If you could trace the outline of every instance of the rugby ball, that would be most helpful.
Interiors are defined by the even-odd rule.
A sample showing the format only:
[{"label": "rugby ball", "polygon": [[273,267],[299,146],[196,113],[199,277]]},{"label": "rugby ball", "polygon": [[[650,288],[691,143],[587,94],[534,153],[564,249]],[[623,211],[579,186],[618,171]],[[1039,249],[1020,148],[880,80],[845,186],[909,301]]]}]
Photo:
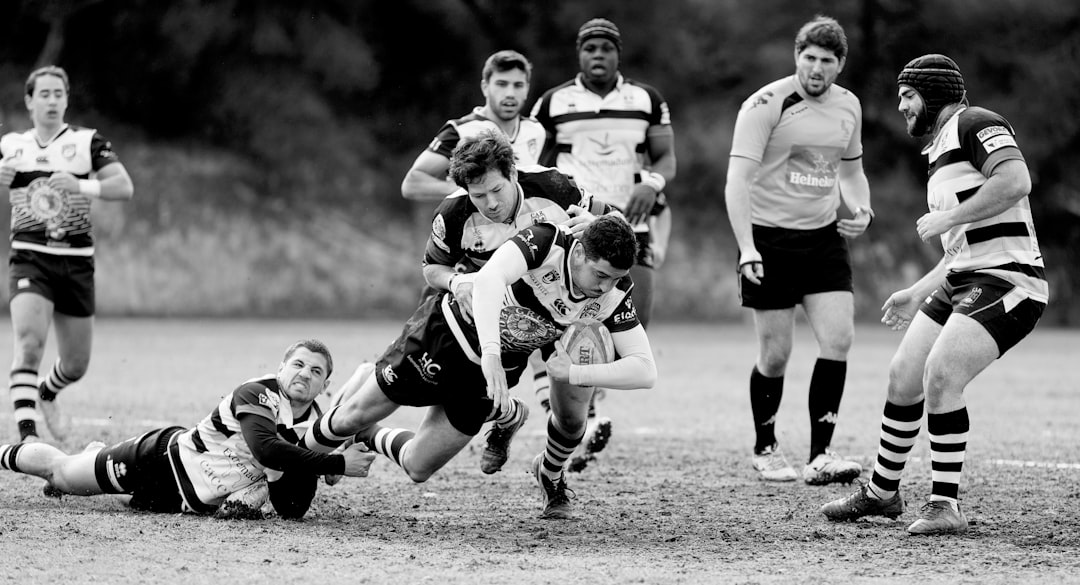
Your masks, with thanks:
[{"label": "rugby ball", "polygon": [[543,317],[531,309],[515,305],[511,305],[501,308],[499,319],[501,345],[503,353],[529,353],[550,343],[559,337],[560,333],[558,328],[548,319]]},{"label": "rugby ball", "polygon": [[594,319],[581,319],[571,323],[563,333],[561,340],[571,362],[576,365],[588,365],[610,363],[614,361],[615,351],[611,334],[607,328],[600,322]]}]

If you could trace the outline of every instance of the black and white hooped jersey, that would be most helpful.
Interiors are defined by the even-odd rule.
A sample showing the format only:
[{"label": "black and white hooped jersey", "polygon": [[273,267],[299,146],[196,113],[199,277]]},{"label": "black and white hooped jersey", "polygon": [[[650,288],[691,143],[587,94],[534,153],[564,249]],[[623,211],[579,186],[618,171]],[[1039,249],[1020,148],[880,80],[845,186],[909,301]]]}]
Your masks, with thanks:
[{"label": "black and white hooped jersey", "polygon": [[459,271],[474,272],[484,265],[498,247],[525,227],[544,222],[561,223],[569,219],[567,208],[574,204],[590,211],[594,198],[557,170],[536,166],[518,169],[519,196],[515,215],[512,222],[494,222],[482,214],[473,203],[466,190],[460,189],[443,200],[436,209],[423,263],[458,267]]},{"label": "black and white hooped jersey", "polygon": [[[453,151],[463,140],[474,137],[485,131],[492,130],[502,133],[501,128],[493,121],[482,115],[483,107],[477,106],[466,116],[445,122],[427,148],[428,151],[450,158]],[[513,149],[518,167],[534,165],[538,163],[546,138],[546,131],[535,119],[525,116],[519,116],[517,130],[513,135],[507,136]]]},{"label": "black and white hooped jersey", "polygon": [[280,438],[296,446],[322,411],[315,402],[304,416],[294,420],[289,400],[280,389],[275,375],[269,374],[246,382],[223,398],[216,408],[193,428],[176,437],[177,454],[170,457],[175,476],[186,506],[197,512],[211,511],[219,506],[229,494],[245,488],[267,476],[275,480],[282,472],[262,467],[256,460],[242,433],[238,416],[246,413],[258,415],[274,421]]},{"label": "black and white hooped jersey", "polygon": [[[977,107],[966,107],[959,110],[948,120],[923,152],[929,159],[929,176],[927,194],[928,207],[932,211],[948,210],[956,207],[978,191],[998,164],[1008,160],[1024,160],[1009,122],[996,113]],[[1049,291],[1042,257],[1033,222],[1029,200],[1026,195],[1000,214],[975,222],[955,226],[940,236],[950,272],[976,272],[993,275],[1014,285],[1017,296],[1043,303],[1048,301]]]},{"label": "black and white hooped jersey", "polygon": [[[575,237],[554,224],[542,223],[524,229],[510,239],[524,256],[528,269],[525,275],[507,287],[503,300],[503,306],[519,306],[527,308],[548,319],[561,330],[577,320],[589,318],[602,322],[611,333],[629,330],[640,324],[632,299],[633,282],[629,275],[620,279],[611,290],[596,298],[575,295],[569,260],[573,249],[582,245]],[[448,302],[449,295],[444,295],[443,310],[448,321],[453,320],[452,328],[460,344],[472,361],[479,363],[479,341],[474,322],[463,318],[457,303]]]},{"label": "black and white hooped jersey", "polygon": [[90,213],[91,200],[85,195],[50,188],[46,181],[55,172],[67,172],[79,179],[87,179],[91,173],[119,160],[110,143],[93,129],[69,125],[47,144],[40,144],[34,130],[17,133],[9,133],[0,138],[0,152],[5,164],[14,166],[16,173],[10,188],[12,249],[27,249],[49,254],[87,256],[93,255],[93,240]]}]

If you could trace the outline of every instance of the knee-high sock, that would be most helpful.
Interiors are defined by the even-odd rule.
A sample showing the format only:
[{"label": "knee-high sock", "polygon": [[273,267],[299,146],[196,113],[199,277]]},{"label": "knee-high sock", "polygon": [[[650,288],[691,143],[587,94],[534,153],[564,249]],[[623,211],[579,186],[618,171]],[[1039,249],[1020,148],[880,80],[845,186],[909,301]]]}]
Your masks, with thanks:
[{"label": "knee-high sock", "polygon": [[505,410],[501,409],[491,416],[489,420],[493,420],[497,426],[504,427],[517,423],[524,414],[523,410],[520,406],[520,401],[516,398],[511,398],[509,402],[509,408]]},{"label": "knee-high sock", "polygon": [[37,434],[35,418],[38,391],[37,370],[25,368],[11,370],[9,381],[9,393],[13,408],[14,417],[21,439]]},{"label": "knee-high sock", "polygon": [[0,445],[0,469],[10,470],[19,473],[23,473],[16,463],[19,450],[27,443],[17,443],[8,445]]},{"label": "knee-high sock", "polygon": [[810,383],[808,399],[809,412],[811,427],[810,462],[819,454],[824,453],[831,443],[845,384],[847,362],[818,358],[815,364]]},{"label": "knee-high sock", "polygon": [[958,491],[966,450],[969,427],[969,416],[966,407],[955,411],[938,414],[928,414],[927,424],[931,445],[932,477],[932,488],[931,501],[946,501],[956,505],[958,501]]},{"label": "knee-high sock", "polygon": [[411,441],[415,436],[414,432],[406,429],[378,427],[368,444],[374,451],[387,457],[404,470],[408,471],[403,464],[405,454]]},{"label": "knee-high sock", "polygon": [[911,450],[919,433],[924,407],[924,401],[907,406],[902,406],[886,401],[883,412],[879,443],[879,449],[870,484],[870,491],[882,499],[889,499],[897,492],[901,475]]},{"label": "knee-high sock", "polygon": [[46,401],[54,400],[59,392],[79,379],[80,378],[68,376],[62,369],[60,360],[58,358],[50,370],[49,374],[44,378],[39,386],[39,396],[41,400]]},{"label": "knee-high sock", "polygon": [[322,453],[330,453],[348,440],[352,438],[352,435],[342,435],[337,433],[332,429],[331,420],[341,406],[334,406],[317,419],[303,438],[304,446],[310,450]]},{"label": "knee-high sock", "polygon": [[780,406],[783,390],[784,376],[769,378],[760,373],[755,365],[750,377],[750,398],[756,435],[755,452],[759,453],[776,442],[775,433],[776,415]]},{"label": "knee-high sock", "polygon": [[547,441],[540,472],[554,482],[562,475],[566,462],[577,447],[582,442],[584,435],[584,429],[576,436],[570,436],[558,425],[554,416],[549,416],[547,427]]}]

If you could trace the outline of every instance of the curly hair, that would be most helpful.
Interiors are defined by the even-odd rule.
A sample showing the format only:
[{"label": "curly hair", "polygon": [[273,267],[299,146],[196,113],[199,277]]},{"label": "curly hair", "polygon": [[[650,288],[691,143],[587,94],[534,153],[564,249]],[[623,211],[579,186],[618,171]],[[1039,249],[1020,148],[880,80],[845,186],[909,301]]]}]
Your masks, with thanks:
[{"label": "curly hair", "polygon": [[487,130],[464,140],[452,151],[449,176],[459,187],[467,189],[468,185],[481,179],[491,170],[498,170],[505,178],[510,179],[515,169],[515,157],[513,149],[505,135],[495,130]]},{"label": "curly hair", "polygon": [[797,54],[802,53],[809,45],[816,45],[834,53],[838,59],[844,59],[848,52],[848,45],[845,32],[841,25],[833,18],[819,14],[813,19],[802,26],[795,37],[795,48]]},{"label": "curly hair", "polygon": [[616,215],[604,215],[595,219],[579,236],[585,252],[586,258],[592,261],[606,260],[615,268],[621,270],[629,270],[634,264],[638,250],[638,241],[636,235],[628,222]]}]

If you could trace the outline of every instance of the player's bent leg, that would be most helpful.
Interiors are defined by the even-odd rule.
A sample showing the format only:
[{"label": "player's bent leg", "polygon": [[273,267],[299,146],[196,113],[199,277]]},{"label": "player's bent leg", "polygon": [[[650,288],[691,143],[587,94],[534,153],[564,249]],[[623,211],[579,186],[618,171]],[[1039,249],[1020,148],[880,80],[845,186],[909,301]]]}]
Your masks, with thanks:
[{"label": "player's bent leg", "polygon": [[445,409],[440,406],[431,406],[414,437],[403,446],[400,453],[400,465],[413,482],[421,483],[428,479],[448,462],[468,444],[474,435],[464,433],[454,427],[448,418]]},{"label": "player's bent leg", "polygon": [[73,455],[68,455],[49,444],[37,442],[0,445],[0,468],[38,477],[44,479],[60,493],[78,495],[93,495],[105,493],[98,484],[95,472],[95,464],[97,453],[101,448],[92,449]]},{"label": "player's bent leg", "polygon": [[968,316],[954,313],[949,318],[927,356],[922,381],[926,396],[928,412],[935,413],[948,412],[964,407],[963,391],[970,382],[999,357],[998,344],[984,327]]},{"label": "player's bent leg", "polygon": [[21,440],[28,441],[37,440],[36,416],[38,395],[37,382],[38,371],[46,343],[48,332],[52,319],[53,303],[40,294],[32,292],[22,292],[14,295],[9,304],[14,340],[12,364],[9,381],[9,396],[12,404],[14,418]]},{"label": "player's bent leg", "polygon": [[58,405],[57,398],[60,392],[86,375],[91,357],[94,320],[93,316],[79,317],[56,313],[54,321],[59,357],[39,384],[39,406],[45,424],[54,438],[59,441],[65,440],[71,428],[71,420]]},{"label": "player's bent leg", "polygon": [[331,405],[336,406],[345,402],[355,394],[362,386],[365,381],[374,374],[375,368],[375,364],[371,362],[362,362],[356,369],[352,375],[337,391],[332,393]]}]

